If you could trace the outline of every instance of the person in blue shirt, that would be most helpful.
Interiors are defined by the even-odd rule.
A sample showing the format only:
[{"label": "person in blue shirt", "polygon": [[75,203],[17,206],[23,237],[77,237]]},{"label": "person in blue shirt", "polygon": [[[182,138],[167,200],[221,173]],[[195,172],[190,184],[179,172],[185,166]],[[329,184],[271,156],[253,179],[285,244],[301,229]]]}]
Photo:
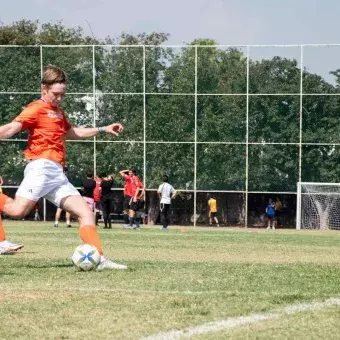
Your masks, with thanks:
[{"label": "person in blue shirt", "polygon": [[275,215],[275,203],[271,200],[273,199],[269,198],[268,204],[266,208],[266,214],[268,217],[268,225],[267,229],[271,229],[271,220],[272,222],[272,229],[275,229],[276,220]]}]

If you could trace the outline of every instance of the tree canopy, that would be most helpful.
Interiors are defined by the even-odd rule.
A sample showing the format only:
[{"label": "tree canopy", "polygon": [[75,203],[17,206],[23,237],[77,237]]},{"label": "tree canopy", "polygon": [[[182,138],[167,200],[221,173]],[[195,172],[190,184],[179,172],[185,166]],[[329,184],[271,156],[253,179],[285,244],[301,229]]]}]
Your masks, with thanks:
[{"label": "tree canopy", "polygon": [[[22,20],[11,25],[0,27],[0,46],[0,66],[0,125],[10,122],[28,102],[39,96],[40,89],[41,67],[50,63],[60,66],[66,71],[69,80],[68,93],[62,106],[73,125],[81,126],[100,126],[117,120],[125,126],[125,133],[115,139],[109,136],[98,137],[95,146],[92,140],[84,142],[68,142],[67,161],[72,182],[78,186],[87,169],[96,167],[107,172],[117,172],[123,168],[134,167],[141,176],[145,168],[147,188],[156,188],[163,173],[168,173],[175,188],[193,190],[195,160],[197,169],[196,188],[202,190],[245,190],[247,156],[249,191],[295,191],[299,172],[299,152],[300,128],[302,128],[302,181],[339,182],[339,150],[340,128],[338,124],[340,97],[333,95],[339,92],[340,69],[332,71],[339,84],[331,85],[320,76],[303,70],[303,93],[324,95],[302,95],[302,122],[300,126],[300,67],[297,60],[275,55],[271,59],[249,60],[249,84],[247,97],[247,58],[243,48],[220,48],[214,40],[199,39],[178,49],[162,46],[169,37],[168,33],[157,33],[132,35],[124,33],[117,38],[107,37],[103,40],[85,35],[81,28],[67,28],[62,22],[39,25],[37,21]],[[13,137],[13,142],[0,141],[1,171],[7,184],[16,185],[20,183],[25,163],[21,154],[27,143],[15,139],[25,139],[28,133],[24,132]],[[247,130],[249,146],[247,154]],[[250,111],[247,122],[247,107]],[[74,48],[69,45],[83,45]],[[195,51],[197,45],[197,66]]]}]

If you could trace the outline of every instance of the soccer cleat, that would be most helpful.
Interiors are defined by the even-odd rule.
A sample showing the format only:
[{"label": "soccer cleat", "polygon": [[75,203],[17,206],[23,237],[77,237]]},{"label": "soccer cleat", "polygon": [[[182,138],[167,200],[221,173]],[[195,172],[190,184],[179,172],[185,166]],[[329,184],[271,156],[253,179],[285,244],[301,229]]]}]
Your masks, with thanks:
[{"label": "soccer cleat", "polygon": [[100,263],[97,268],[97,271],[101,271],[109,269],[109,270],[112,269],[123,270],[127,269],[127,266],[125,265],[120,264],[116,263],[113,261],[109,259],[104,257]]},{"label": "soccer cleat", "polygon": [[69,224],[68,223],[67,228],[71,228],[73,227]]},{"label": "soccer cleat", "polygon": [[16,244],[11,242],[7,240],[3,240],[5,241],[0,242],[0,254],[4,254],[18,251],[19,250],[25,246],[22,244]]},{"label": "soccer cleat", "polygon": [[268,230],[272,228],[270,227],[269,225],[266,229]]},{"label": "soccer cleat", "polygon": [[168,230],[168,228],[164,226],[161,228],[161,230],[166,231]]},{"label": "soccer cleat", "polygon": [[10,252],[8,249],[1,247],[0,247],[0,255],[8,254],[12,254],[14,252]]},{"label": "soccer cleat", "polygon": [[55,223],[53,227],[56,228],[58,228],[59,227],[57,223]]}]

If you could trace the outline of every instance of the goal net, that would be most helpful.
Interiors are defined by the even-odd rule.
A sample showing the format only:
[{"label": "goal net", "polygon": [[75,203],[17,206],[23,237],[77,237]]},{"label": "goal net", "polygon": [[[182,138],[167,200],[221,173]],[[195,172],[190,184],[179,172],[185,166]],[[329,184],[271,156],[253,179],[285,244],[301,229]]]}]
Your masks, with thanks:
[{"label": "goal net", "polygon": [[296,229],[340,229],[340,183],[298,183],[297,198],[297,208]]}]

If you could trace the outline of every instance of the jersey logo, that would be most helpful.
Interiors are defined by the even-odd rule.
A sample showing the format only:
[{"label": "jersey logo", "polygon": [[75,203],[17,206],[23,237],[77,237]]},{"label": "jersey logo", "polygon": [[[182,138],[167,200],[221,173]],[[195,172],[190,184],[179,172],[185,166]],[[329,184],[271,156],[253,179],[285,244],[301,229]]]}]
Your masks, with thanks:
[{"label": "jersey logo", "polygon": [[47,114],[49,118],[53,118],[62,119],[63,117],[62,113],[58,112],[56,113],[53,111],[48,111],[48,114]]}]

